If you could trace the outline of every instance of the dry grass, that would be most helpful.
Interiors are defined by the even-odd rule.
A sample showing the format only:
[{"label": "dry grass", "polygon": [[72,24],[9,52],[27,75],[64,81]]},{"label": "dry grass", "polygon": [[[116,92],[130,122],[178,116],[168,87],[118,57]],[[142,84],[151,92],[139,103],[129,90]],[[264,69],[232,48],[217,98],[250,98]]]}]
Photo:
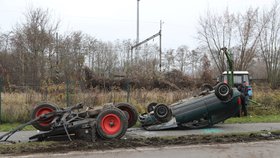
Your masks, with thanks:
[{"label": "dry grass", "polygon": [[[39,93],[30,90],[23,93],[2,93],[2,122],[24,122],[29,121],[32,108],[38,103],[43,101],[57,104],[60,107],[66,107],[67,105],[66,100],[67,96],[65,90],[53,90],[43,94]],[[155,89],[151,91],[143,89],[138,89],[134,90],[130,93],[130,103],[136,106],[137,110],[141,113],[145,112],[147,103],[154,102],[169,104],[173,103],[181,99],[193,96],[198,92],[174,91],[162,91]],[[108,92],[101,90],[94,90],[86,92],[83,92],[73,89],[69,95],[69,105],[73,105],[81,102],[88,106],[92,107],[104,105],[105,103],[116,102],[127,102],[127,92],[115,90]],[[249,105],[249,113],[253,115],[274,115],[280,113],[280,90],[272,90],[268,88],[264,87],[254,87],[254,96],[253,100],[259,104],[253,104]]]},{"label": "dry grass", "polygon": [[253,89],[254,95],[252,100],[253,100],[249,107],[253,110],[253,114],[258,115],[266,115],[275,114],[279,114],[280,110],[280,90],[273,90],[267,87],[262,86],[260,86]]},{"label": "dry grass", "polygon": [[[45,94],[36,93],[33,91],[29,91],[25,93],[2,93],[2,122],[24,122],[29,121],[32,109],[37,103],[44,102],[49,102],[57,104],[60,107],[66,107],[67,105],[66,100],[67,96],[65,92],[57,92]],[[130,103],[136,106],[137,110],[142,113],[145,112],[146,106],[149,103],[153,101],[169,104],[177,101],[184,98],[189,97],[194,94],[190,92],[180,91],[162,91],[156,90],[148,91],[144,89],[139,89],[131,92],[130,97]],[[99,91],[95,91],[87,92],[82,92],[76,91],[69,94],[69,104],[73,105],[81,102],[90,107],[100,106],[110,102],[127,102],[127,92],[123,91],[111,91],[109,92]]]}]

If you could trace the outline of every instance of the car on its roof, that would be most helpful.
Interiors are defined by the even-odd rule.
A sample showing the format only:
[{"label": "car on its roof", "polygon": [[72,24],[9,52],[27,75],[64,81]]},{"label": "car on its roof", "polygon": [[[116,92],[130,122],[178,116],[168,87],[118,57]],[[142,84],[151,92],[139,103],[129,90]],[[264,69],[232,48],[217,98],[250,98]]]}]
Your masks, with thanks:
[{"label": "car on its roof", "polygon": [[138,119],[142,125],[143,128],[147,130],[159,130],[172,128],[185,127],[193,129],[194,128],[201,128],[213,126],[213,125],[224,121],[229,118],[235,116],[239,112],[240,108],[241,101],[240,96],[240,92],[235,88],[231,88],[228,84],[224,83],[219,83],[214,87],[201,92],[199,96],[194,97],[181,100],[168,106],[169,105],[154,102],[149,104],[147,108],[148,113],[146,113],[139,115]]}]

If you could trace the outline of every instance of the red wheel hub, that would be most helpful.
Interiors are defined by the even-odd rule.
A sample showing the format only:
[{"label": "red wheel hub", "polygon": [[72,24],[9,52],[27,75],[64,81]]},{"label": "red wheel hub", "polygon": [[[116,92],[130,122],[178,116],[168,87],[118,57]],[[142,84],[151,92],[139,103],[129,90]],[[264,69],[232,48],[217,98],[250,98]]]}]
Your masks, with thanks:
[{"label": "red wheel hub", "polygon": [[[52,109],[47,107],[43,107],[43,108],[38,109],[38,111],[37,111],[35,116],[37,117],[41,117],[39,116],[55,111]],[[49,124],[53,119],[53,117],[50,118],[45,120],[40,120],[40,125],[43,126],[48,126]]]},{"label": "red wheel hub", "polygon": [[102,130],[108,135],[113,135],[119,132],[121,128],[121,121],[119,117],[115,114],[110,114],[106,115],[102,118],[101,125]]}]

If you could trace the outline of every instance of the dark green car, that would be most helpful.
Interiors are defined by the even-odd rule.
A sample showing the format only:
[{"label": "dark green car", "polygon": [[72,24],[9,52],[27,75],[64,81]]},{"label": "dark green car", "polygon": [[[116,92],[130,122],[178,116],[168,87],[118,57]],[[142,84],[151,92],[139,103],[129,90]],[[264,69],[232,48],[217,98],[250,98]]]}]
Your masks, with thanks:
[{"label": "dark green car", "polygon": [[139,120],[144,128],[148,130],[159,130],[164,129],[181,127],[194,128],[199,128],[208,127],[223,121],[231,117],[236,115],[239,111],[241,102],[240,97],[240,92],[236,88],[232,88],[225,83],[221,83],[217,85],[212,89],[209,89],[205,91],[198,96],[182,100],[168,106],[164,104],[152,103],[148,104],[148,113],[139,116]]}]

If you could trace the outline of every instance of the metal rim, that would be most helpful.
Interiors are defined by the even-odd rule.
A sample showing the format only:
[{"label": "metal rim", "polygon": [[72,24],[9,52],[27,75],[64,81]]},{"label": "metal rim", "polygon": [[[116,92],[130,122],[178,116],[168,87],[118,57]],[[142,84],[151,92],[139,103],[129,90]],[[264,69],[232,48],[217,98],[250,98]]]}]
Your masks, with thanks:
[{"label": "metal rim", "polygon": [[224,85],[223,85],[219,87],[219,93],[223,96],[224,96],[228,95],[229,91],[230,91],[228,86]]},{"label": "metal rim", "polygon": [[[37,110],[35,116],[38,117],[40,117],[42,115],[53,112],[55,111],[51,108],[47,107],[43,107],[39,109],[38,108],[38,112]],[[46,120],[40,120],[40,123],[38,123],[42,126],[48,126],[51,122],[53,119],[54,118],[50,118]]]},{"label": "metal rim", "polygon": [[164,106],[159,106],[157,109],[157,113],[159,117],[165,117],[168,113],[168,109]]},{"label": "metal rim", "polygon": [[108,114],[106,115],[102,118],[101,125],[102,130],[106,133],[105,134],[109,135],[113,135],[118,133],[121,129],[121,121],[119,117],[117,115],[113,114]]}]

